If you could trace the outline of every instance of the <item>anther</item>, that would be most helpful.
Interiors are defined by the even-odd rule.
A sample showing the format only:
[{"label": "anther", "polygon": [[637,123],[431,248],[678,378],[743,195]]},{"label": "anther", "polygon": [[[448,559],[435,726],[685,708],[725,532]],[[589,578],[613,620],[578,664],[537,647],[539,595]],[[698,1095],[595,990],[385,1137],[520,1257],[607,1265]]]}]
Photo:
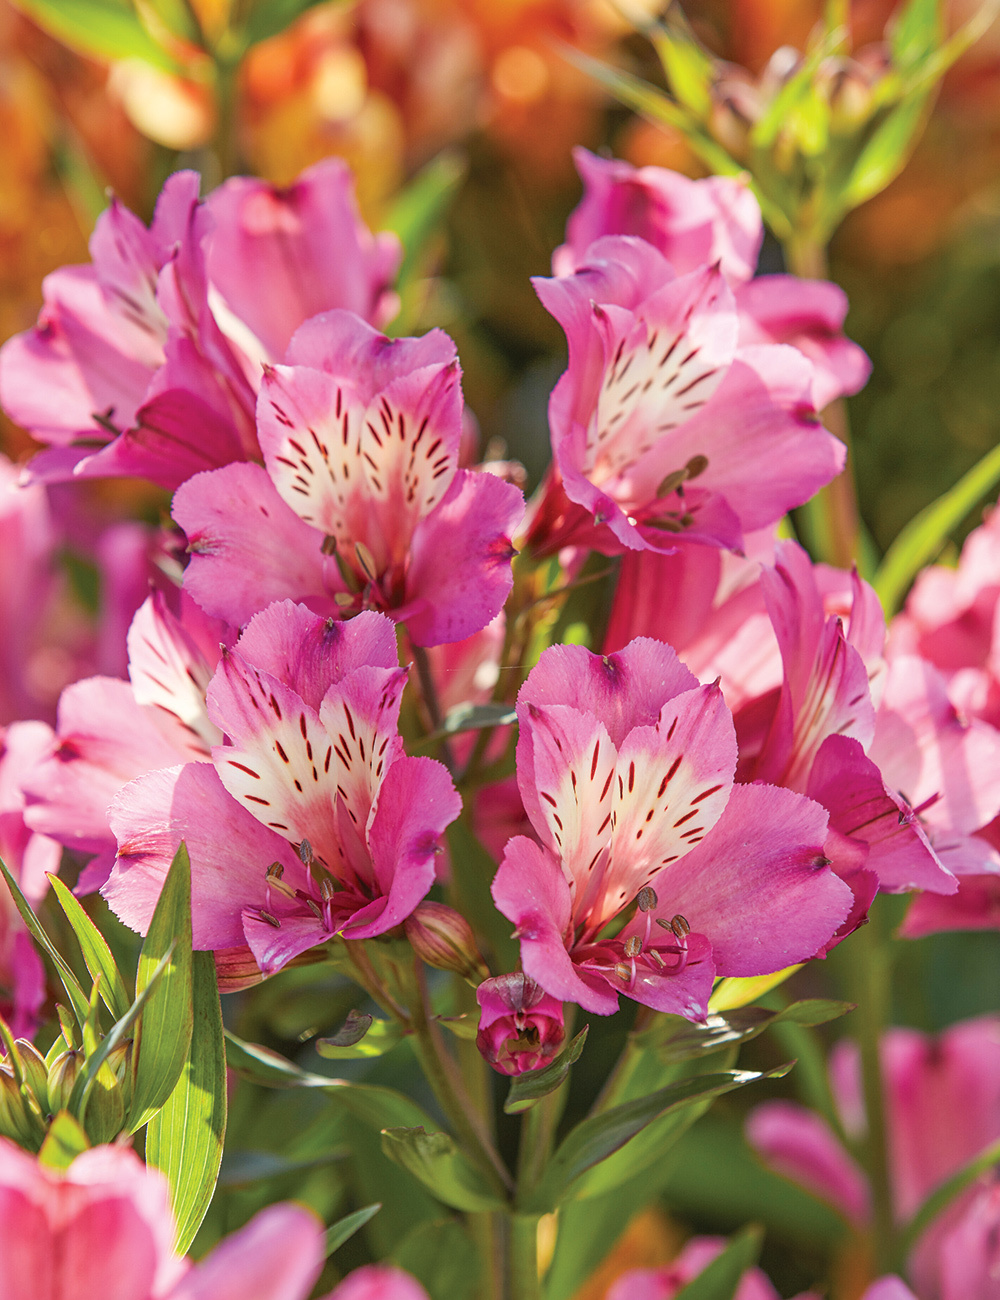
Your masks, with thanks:
[{"label": "anther", "polygon": [[324,537],[321,546],[321,553],[325,556],[329,557],[335,555],[337,550],[337,540],[334,535],[329,534]]},{"label": "anther", "polygon": [[709,462],[706,456],[700,454],[692,457],[687,463],[686,468],[686,476],[688,480],[694,479],[703,473],[707,467]]},{"label": "anther", "polygon": [[374,556],[369,548],[363,542],[357,541],[355,545],[355,552],[358,563],[368,580],[374,583],[377,579],[377,566]]},{"label": "anther", "polygon": [[323,877],[319,885],[321,897],[324,903],[330,902],[333,898],[336,892],[336,888],[332,880],[328,877]]},{"label": "anther", "polygon": [[643,945],[642,939],[637,935],[633,935],[626,939],[623,946],[624,953],[628,958],[633,959],[639,955],[642,951]]},{"label": "anther", "polygon": [[280,921],[271,913],[263,909],[258,909],[258,913],[261,920],[274,928],[280,928]]},{"label": "anther", "polygon": [[308,867],[312,865],[314,860],[314,855],[312,847],[308,839],[303,838],[298,847],[298,854],[303,864]]},{"label": "anther", "polygon": [[649,912],[654,910],[658,904],[658,898],[654,889],[650,886],[645,886],[639,890],[637,897],[637,905],[640,912]]},{"label": "anther", "polygon": [[617,963],[615,966],[615,972],[624,982],[629,982],[632,974],[632,969],[627,963]]},{"label": "anther", "polygon": [[670,920],[670,927],[680,940],[690,933],[691,928],[689,923],[685,917],[681,914],[677,914]]}]

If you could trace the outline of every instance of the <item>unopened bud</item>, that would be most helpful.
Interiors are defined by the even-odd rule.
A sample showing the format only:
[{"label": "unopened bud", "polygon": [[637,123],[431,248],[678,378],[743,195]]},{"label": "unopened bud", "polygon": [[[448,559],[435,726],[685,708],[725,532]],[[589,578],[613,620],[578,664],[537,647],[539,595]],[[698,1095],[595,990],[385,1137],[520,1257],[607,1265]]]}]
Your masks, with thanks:
[{"label": "unopened bud", "polygon": [[82,1063],[82,1055],[73,1049],[61,1053],[52,1063],[48,1070],[47,1089],[51,1114],[66,1109]]},{"label": "unopened bud", "polygon": [[406,935],[417,955],[427,964],[438,969],[448,970],[460,975],[475,987],[489,976],[489,970],[479,950],[473,930],[464,917],[449,906],[431,901],[423,901],[405,921]]},{"label": "unopened bud", "polygon": [[520,971],[487,980],[478,987],[476,996],[482,1010],[476,1044],[484,1057],[500,1074],[515,1075],[540,1068],[556,1053],[564,1039],[563,1005]]}]

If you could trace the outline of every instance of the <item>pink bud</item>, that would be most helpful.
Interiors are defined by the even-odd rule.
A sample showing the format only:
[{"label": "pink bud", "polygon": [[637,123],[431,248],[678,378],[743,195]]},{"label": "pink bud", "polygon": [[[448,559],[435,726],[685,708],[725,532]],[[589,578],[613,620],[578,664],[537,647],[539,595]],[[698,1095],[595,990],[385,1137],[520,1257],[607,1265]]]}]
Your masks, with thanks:
[{"label": "pink bud", "polygon": [[539,1068],[558,1051],[564,1037],[562,1004],[520,971],[485,980],[477,990],[477,999],[482,1009],[477,1044],[482,1055],[499,1072],[512,1076]]},{"label": "pink bud", "polygon": [[441,903],[426,900],[419,904],[405,922],[406,935],[417,955],[428,965],[457,973],[474,985],[488,975],[488,969],[480,953],[475,936],[467,920],[454,909]]}]

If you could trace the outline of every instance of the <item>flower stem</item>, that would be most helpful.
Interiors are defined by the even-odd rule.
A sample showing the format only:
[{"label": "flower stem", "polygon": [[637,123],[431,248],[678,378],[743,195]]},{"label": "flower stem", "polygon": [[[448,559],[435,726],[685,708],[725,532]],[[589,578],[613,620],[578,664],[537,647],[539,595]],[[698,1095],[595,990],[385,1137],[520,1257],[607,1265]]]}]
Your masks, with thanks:
[{"label": "flower stem", "polygon": [[[851,568],[859,558],[860,524],[854,477],[852,442],[845,401],[841,398],[828,405],[821,413],[822,424],[845,444],[848,453],[842,473],[799,510],[807,522],[815,557],[843,568]],[[830,278],[825,245],[810,237],[794,233],[783,244],[786,267],[791,273],[804,278],[823,279]]]},{"label": "flower stem", "polygon": [[873,1248],[877,1272],[882,1275],[893,1270],[896,1253],[896,1233],[889,1165],[889,1138],[880,1045],[889,1019],[891,987],[891,960],[888,935],[884,927],[884,910],[876,906],[881,900],[877,899],[868,924],[858,931],[854,941],[855,966],[853,972],[858,1008],[862,1082],[867,1128],[863,1154],[872,1192],[874,1241]]},{"label": "flower stem", "polygon": [[509,1255],[509,1300],[540,1300],[542,1294],[538,1270],[537,1231],[539,1215],[511,1215]]}]

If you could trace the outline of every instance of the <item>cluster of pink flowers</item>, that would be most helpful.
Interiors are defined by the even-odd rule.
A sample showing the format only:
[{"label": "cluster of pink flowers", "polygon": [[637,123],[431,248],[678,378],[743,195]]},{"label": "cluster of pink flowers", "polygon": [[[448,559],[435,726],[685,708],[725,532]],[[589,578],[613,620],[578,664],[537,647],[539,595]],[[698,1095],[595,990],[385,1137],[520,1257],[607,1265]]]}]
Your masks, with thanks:
[{"label": "cluster of pink flowers", "polygon": [[[497,1068],[513,1073],[542,1064],[562,1041],[562,1001],[610,1015],[621,997],[700,1021],[716,977],[764,975],[824,953],[863,921],[876,891],[922,891],[906,926],[915,935],[944,924],[995,924],[1000,770],[994,613],[999,588],[995,525],[971,543],[956,575],[927,573],[888,638],[875,593],[856,576],[814,566],[794,543],[775,540],[778,521],[841,471],[845,448],[822,427],[818,409],[865,383],[868,360],[841,332],[847,302],[835,285],[753,273],[763,233],[759,209],[744,183],[694,180],[578,154],[586,191],[538,295],[567,333],[569,364],[550,397],[553,466],[529,507],[500,465],[474,464],[454,343],[438,329],[417,338],[386,338],[399,245],[360,222],[346,169],[334,161],[312,168],[288,191],[236,178],[202,201],[191,173],[170,178],[149,230],[116,202],[97,223],[90,264],[51,275],[39,324],[0,354],[5,409],[47,445],[25,471],[31,483],[104,475],[139,475],[176,491],[153,594],[135,611],[128,637],[128,677],[90,677],[65,689],[55,724],[14,722],[0,758],[0,831],[27,893],[37,898],[62,846],[90,855],[80,889],[99,888],[122,921],[143,931],[178,843],[192,854],[194,943],[229,960],[227,988],[269,974],[329,938],[368,940],[404,923],[446,869],[442,836],[462,805],[444,763],[406,754],[398,723],[411,657],[420,661],[418,697],[436,727],[440,704],[480,702],[497,676],[516,540],[527,566],[554,555],[570,581],[591,549],[623,558],[603,653],[571,645],[546,649],[517,694],[517,783],[478,791],[475,816],[499,851],[492,896],[520,939],[522,970],[497,973],[480,989],[482,1050]],[[42,996],[13,919],[0,934],[0,952],[26,1024]]]}]

